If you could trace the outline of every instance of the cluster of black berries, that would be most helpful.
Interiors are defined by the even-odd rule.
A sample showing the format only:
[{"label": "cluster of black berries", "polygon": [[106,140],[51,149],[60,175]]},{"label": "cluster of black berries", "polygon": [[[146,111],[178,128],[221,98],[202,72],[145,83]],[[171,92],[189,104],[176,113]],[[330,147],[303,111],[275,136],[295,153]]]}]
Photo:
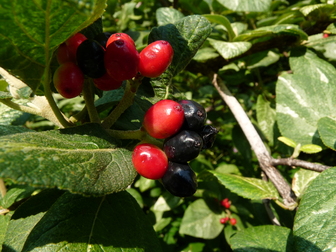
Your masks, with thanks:
[{"label": "cluster of black berries", "polygon": [[174,135],[166,139],[165,138],[163,149],[167,156],[169,162],[167,171],[162,178],[162,182],[165,188],[171,193],[176,196],[184,197],[193,195],[197,189],[197,184],[196,175],[189,166],[188,162],[196,158],[203,149],[211,148],[215,139],[218,130],[210,125],[205,125],[205,123],[207,116],[205,109],[201,105],[194,101],[190,100],[183,100],[178,103],[183,107],[185,119],[183,124],[179,131]]}]

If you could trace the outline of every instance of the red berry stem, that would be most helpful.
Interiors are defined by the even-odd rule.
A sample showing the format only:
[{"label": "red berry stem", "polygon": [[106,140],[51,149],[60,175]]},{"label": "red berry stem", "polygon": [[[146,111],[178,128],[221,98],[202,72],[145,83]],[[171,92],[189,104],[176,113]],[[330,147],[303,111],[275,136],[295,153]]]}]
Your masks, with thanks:
[{"label": "red berry stem", "polygon": [[140,77],[137,77],[133,80],[128,80],[126,86],[124,94],[122,98],[118,104],[114,109],[104,120],[102,124],[103,128],[108,129],[114,124],[124,111],[128,108],[133,104],[133,100],[138,88],[140,85],[143,77],[138,76]]},{"label": "red berry stem", "polygon": [[96,108],[94,104],[94,94],[93,83],[91,79],[86,79],[84,84],[83,91],[83,96],[85,103],[86,108],[89,115],[90,121],[90,122],[95,123],[101,123],[101,120],[98,113]]}]

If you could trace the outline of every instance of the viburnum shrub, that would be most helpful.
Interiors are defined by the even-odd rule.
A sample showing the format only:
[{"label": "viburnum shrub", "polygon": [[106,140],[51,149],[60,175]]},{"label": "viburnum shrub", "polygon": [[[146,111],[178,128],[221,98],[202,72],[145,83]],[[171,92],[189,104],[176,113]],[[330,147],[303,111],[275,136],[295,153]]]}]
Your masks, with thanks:
[{"label": "viburnum shrub", "polygon": [[76,1],[3,1],[0,5],[0,243],[1,251],[198,251],[334,251],[336,247],[335,200],[336,85],[335,80],[336,7],[333,1],[273,1],[269,0],[201,1],[195,5],[194,1]]}]

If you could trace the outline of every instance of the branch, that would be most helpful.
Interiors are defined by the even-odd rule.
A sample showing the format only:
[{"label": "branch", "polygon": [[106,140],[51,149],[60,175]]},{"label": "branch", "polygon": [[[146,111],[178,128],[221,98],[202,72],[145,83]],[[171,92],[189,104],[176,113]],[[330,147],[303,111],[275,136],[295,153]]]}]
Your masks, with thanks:
[{"label": "branch", "polygon": [[331,166],[321,165],[323,164],[312,163],[307,161],[290,158],[282,158],[278,159],[272,158],[271,163],[271,164],[275,166],[279,165],[283,165],[295,167],[299,167],[310,170],[318,172],[321,172],[329,168],[331,168]]},{"label": "branch", "polygon": [[258,159],[261,168],[266,175],[275,186],[283,199],[286,206],[290,208],[296,204],[296,199],[295,195],[292,191],[290,186],[280,173],[272,164],[272,158],[261,138],[243,109],[240,104],[237,100],[231,93],[223,82],[218,78],[217,74],[214,74],[213,81],[213,85],[217,90],[219,94],[229,107],[234,116],[239,124]]}]

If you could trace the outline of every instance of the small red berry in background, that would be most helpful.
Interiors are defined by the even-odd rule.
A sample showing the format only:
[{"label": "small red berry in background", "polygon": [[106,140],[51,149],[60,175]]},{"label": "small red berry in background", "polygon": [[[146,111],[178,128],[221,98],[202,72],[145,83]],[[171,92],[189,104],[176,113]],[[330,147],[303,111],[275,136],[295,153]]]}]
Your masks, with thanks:
[{"label": "small red berry in background", "polygon": [[159,40],[150,44],[141,51],[139,55],[140,59],[139,64],[139,71],[144,77],[154,78],[159,76],[168,68],[172,61],[174,55],[174,51],[172,47],[169,42],[163,40]]},{"label": "small red berry in background", "polygon": [[135,43],[128,40],[119,39],[114,41],[107,46],[104,58],[105,67],[107,72],[111,76],[116,80],[121,81],[131,79],[136,76],[138,72],[139,58],[139,54],[134,44]]},{"label": "small red berry in background", "polygon": [[122,39],[123,40],[127,40],[133,44],[134,45],[135,45],[134,41],[128,34],[124,33],[115,33],[111,35],[108,39],[106,43],[106,47],[110,44],[116,40]]},{"label": "small red berry in background", "polygon": [[229,217],[225,217],[220,219],[220,223],[223,224],[227,223],[229,221]]},{"label": "small red berry in background", "polygon": [[227,198],[226,198],[222,200],[221,203],[222,206],[228,209],[228,207],[229,209],[231,205],[231,201]]},{"label": "small red berry in background", "polygon": [[138,173],[142,176],[146,178],[155,180],[162,178],[167,170],[168,166],[168,159],[164,152],[158,147],[152,144],[145,143],[137,145],[133,151],[132,158],[132,162],[134,167]]},{"label": "small red berry in background", "polygon": [[235,218],[230,218],[229,221],[232,226],[236,225],[237,221]]},{"label": "small red berry in background", "polygon": [[323,38],[328,38],[329,36],[329,34],[325,33],[323,34]]},{"label": "small red berry in background", "polygon": [[80,44],[88,38],[84,35],[80,33],[78,33],[68,39],[65,43],[67,47],[71,58],[73,62],[76,62],[76,55],[77,49]]},{"label": "small red berry in background", "polygon": [[102,77],[93,79],[94,85],[99,89],[105,91],[113,90],[117,89],[122,85],[123,81],[118,81],[114,79],[107,73],[105,73]]},{"label": "small red berry in background", "polygon": [[184,112],[182,107],[179,103],[172,100],[161,100],[149,108],[145,114],[144,118],[143,125],[148,134],[155,138],[160,139],[167,138],[177,133],[180,129],[184,121]]},{"label": "small red berry in background", "polygon": [[84,75],[80,69],[75,63],[71,62],[66,62],[58,67],[55,72],[53,78],[53,82],[56,89],[63,97],[68,98],[73,98],[77,96],[82,92],[84,81]]}]

